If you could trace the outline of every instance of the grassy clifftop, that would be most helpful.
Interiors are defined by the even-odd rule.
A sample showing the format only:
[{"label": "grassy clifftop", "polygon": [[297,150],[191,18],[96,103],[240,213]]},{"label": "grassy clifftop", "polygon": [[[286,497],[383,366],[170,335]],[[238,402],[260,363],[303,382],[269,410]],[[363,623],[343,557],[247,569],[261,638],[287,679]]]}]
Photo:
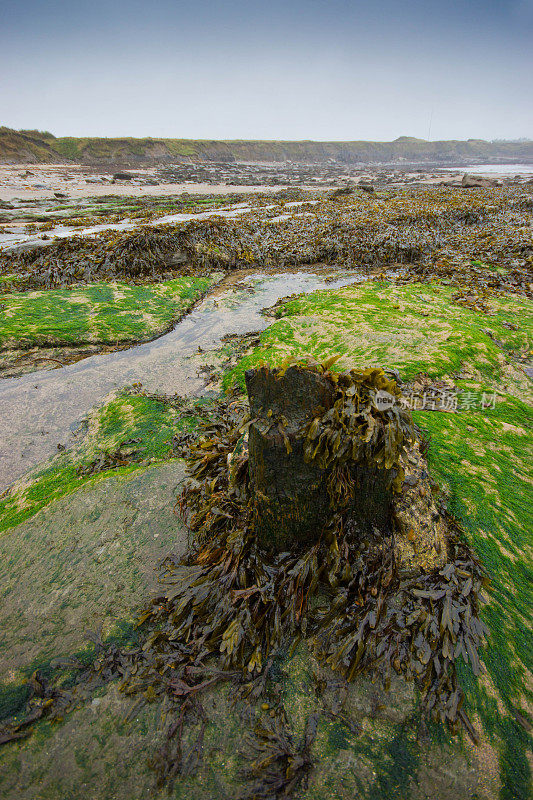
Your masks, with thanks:
[{"label": "grassy clifftop", "polygon": [[18,163],[55,162],[65,160],[51,147],[50,142],[57,141],[49,132],[31,131],[17,131],[4,127],[0,127],[0,163]]},{"label": "grassy clifftop", "polygon": [[212,140],[133,138],[64,137],[58,138],[47,132],[31,131],[16,131],[0,126],[0,162],[6,163],[70,161],[89,164],[126,162],[130,163],[157,162],[182,160],[283,162],[287,160],[306,163],[334,161],[344,163],[405,161],[409,162],[450,163],[475,160],[518,161],[533,162],[533,142],[490,142],[472,139],[465,141],[429,141],[403,136],[391,142],[353,141],[349,142]]}]

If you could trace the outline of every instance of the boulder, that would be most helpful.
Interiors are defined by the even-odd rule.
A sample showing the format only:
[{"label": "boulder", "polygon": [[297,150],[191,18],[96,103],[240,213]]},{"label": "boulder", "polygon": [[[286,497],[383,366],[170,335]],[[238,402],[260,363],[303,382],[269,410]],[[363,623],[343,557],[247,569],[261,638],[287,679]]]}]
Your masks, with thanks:
[{"label": "boulder", "polygon": [[11,245],[4,248],[3,252],[11,255],[15,255],[40,249],[50,244],[52,240],[48,242],[43,242],[41,236],[41,240],[35,239],[28,240],[24,242]]},{"label": "boulder", "polygon": [[462,184],[461,184],[463,188],[473,188],[478,187],[487,188],[494,187],[500,185],[500,181],[496,179],[491,178],[483,176],[469,174],[465,174],[462,180]]},{"label": "boulder", "polygon": [[170,254],[164,258],[165,264],[170,267],[175,267],[180,266],[184,264],[189,260],[187,253],[183,250],[176,250],[175,252]]}]

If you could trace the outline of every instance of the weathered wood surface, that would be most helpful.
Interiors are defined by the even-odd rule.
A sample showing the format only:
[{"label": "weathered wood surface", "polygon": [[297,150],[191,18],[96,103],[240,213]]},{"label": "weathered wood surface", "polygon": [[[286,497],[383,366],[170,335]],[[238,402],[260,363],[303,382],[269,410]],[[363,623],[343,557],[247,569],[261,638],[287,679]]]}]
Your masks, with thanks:
[{"label": "weathered wood surface", "polygon": [[[308,546],[318,539],[334,514],[327,488],[330,472],[304,460],[304,444],[308,426],[315,417],[323,415],[334,404],[335,386],[324,374],[297,366],[291,366],[284,373],[264,367],[246,372],[246,384],[249,397],[252,422],[249,429],[249,466],[251,483],[254,493],[254,525],[260,541],[268,549],[280,551],[288,550],[298,543]],[[354,465],[355,493],[351,511],[362,527],[387,524],[389,516],[389,491],[385,485],[385,474],[365,464]]]}]

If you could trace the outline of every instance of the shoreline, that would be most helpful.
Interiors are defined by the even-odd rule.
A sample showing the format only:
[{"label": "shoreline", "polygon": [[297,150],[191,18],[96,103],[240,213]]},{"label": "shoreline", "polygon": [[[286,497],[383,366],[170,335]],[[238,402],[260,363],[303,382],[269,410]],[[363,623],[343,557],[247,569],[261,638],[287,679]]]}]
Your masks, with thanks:
[{"label": "shoreline", "polygon": [[[204,195],[257,194],[272,194],[293,188],[311,192],[333,190],[342,186],[370,182],[376,185],[411,185],[456,184],[465,172],[504,181],[517,180],[524,183],[533,177],[533,163],[530,171],[519,172],[483,170],[483,166],[495,167],[499,165],[468,165],[464,167],[445,167],[414,165],[374,165],[349,167],[345,165],[272,165],[274,172],[264,172],[261,165],[232,164],[228,165],[195,165],[189,179],[184,165],[162,165],[158,167],[129,168],[127,172],[133,176],[131,180],[113,179],[114,170],[118,168],[110,164],[100,167],[79,164],[0,164],[0,202],[53,200],[58,192],[72,200],[107,196],[128,197],[161,197],[187,194]],[[524,168],[527,164],[509,166]],[[207,180],[202,172],[210,173]],[[244,177],[246,182],[238,182]]]}]

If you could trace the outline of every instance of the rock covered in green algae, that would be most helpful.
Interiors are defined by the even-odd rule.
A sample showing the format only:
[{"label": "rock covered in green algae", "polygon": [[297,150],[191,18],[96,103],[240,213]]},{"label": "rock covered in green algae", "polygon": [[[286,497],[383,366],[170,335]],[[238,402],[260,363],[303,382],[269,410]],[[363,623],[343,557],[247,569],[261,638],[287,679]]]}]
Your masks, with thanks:
[{"label": "rock covered in green algae", "polygon": [[[19,355],[22,359],[29,347],[74,347],[83,353],[84,346],[91,344],[114,346],[127,343],[147,341],[164,333],[201,297],[220,275],[194,277],[184,276],[162,282],[137,286],[124,283],[111,283],[95,282],[77,288],[5,293],[2,297],[2,316],[0,322],[0,372],[7,366],[14,373],[13,351],[20,351]],[[35,355],[36,362],[46,361],[47,352]],[[58,353],[56,359],[61,364],[62,355]]]},{"label": "rock covered in green algae", "polygon": [[[306,784],[296,793],[300,800],[340,800],[390,798],[394,800],[473,800],[477,786],[473,761],[458,740],[435,736],[433,731],[422,728],[416,696],[411,687],[397,679],[388,693],[380,690],[367,679],[360,678],[348,687],[318,665],[303,645],[293,655],[280,658],[273,673],[277,689],[267,703],[261,702],[244,716],[242,704],[234,704],[225,686],[208,689],[202,701],[208,721],[202,744],[202,759],[171,788],[157,789],[149,764],[152,754],[164,745],[163,707],[158,701],[145,703],[142,707],[118,692],[115,685],[99,692],[90,703],[70,713],[60,725],[43,721],[32,738],[5,746],[1,752],[0,792],[4,800],[86,800],[108,800],[125,797],[136,800],[173,798],[177,800],[224,800],[228,798],[251,798],[254,784],[250,745],[242,739],[243,725],[278,729],[275,723],[282,702],[285,716],[282,727],[290,747],[297,751],[310,716],[319,715],[316,733],[310,752],[313,765]],[[190,760],[198,732],[198,725],[183,736],[183,757]],[[338,706],[344,692],[346,696],[342,710]],[[276,768],[286,768],[283,760]]]},{"label": "rock covered in green algae", "polygon": [[30,663],[42,664],[58,656],[65,656],[87,646],[86,631],[102,627],[104,636],[112,632],[118,622],[131,621],[144,599],[155,587],[155,564],[172,547],[181,553],[186,547],[186,534],[172,511],[175,487],[184,476],[182,462],[171,462],[123,477],[112,476],[55,501],[39,511],[33,518],[7,531],[0,539],[0,576],[4,593],[0,618],[3,654],[0,675],[1,684],[20,679],[20,670]]},{"label": "rock covered in green algae", "polygon": [[[302,797],[317,798],[353,796],[355,790],[364,797],[386,796],[397,797],[426,797],[417,775],[418,766],[432,757],[426,746],[417,744],[412,690],[398,690],[394,680],[392,696],[376,691],[368,682],[345,689],[347,702],[355,690],[363,695],[348,718],[337,694],[344,691],[343,679],[319,670],[312,657],[305,650],[294,659],[279,653],[269,675],[272,683],[260,708],[244,709],[247,728],[253,732],[253,744],[247,745],[239,709],[229,707],[224,689],[213,688],[200,696],[206,724],[189,719],[177,754],[175,741],[170,741],[170,766],[166,746],[167,722],[161,727],[159,699],[149,687],[139,701],[149,703],[144,708],[113,699],[115,691],[94,697],[89,706],[69,714],[63,726],[51,727],[49,722],[41,723],[35,736],[22,744],[13,743],[4,748],[6,797],[32,797],[36,786],[43,787],[43,797],[75,796],[81,787],[96,785],[94,797],[107,800],[117,789],[117,776],[132,798],[160,795],[153,787],[144,761],[137,763],[145,750],[172,775],[172,758],[179,758],[180,780],[171,787],[171,796],[203,798],[234,796],[248,798],[271,795],[257,794],[252,787],[264,785],[264,771],[256,768],[252,754],[260,751],[271,734],[276,757],[270,774],[284,786],[287,769],[302,756],[302,730],[308,730],[309,720],[315,718],[315,734],[308,748],[308,765],[313,767],[301,787]],[[467,799],[471,796],[471,776],[462,758],[453,782]],[[436,760],[439,775],[444,771],[438,750]],[[129,713],[131,727],[125,728],[121,720]],[[158,513],[147,498],[147,514]],[[449,797],[449,775],[442,779]],[[245,596],[236,591],[233,601]],[[195,756],[200,748],[204,759]]]}]

